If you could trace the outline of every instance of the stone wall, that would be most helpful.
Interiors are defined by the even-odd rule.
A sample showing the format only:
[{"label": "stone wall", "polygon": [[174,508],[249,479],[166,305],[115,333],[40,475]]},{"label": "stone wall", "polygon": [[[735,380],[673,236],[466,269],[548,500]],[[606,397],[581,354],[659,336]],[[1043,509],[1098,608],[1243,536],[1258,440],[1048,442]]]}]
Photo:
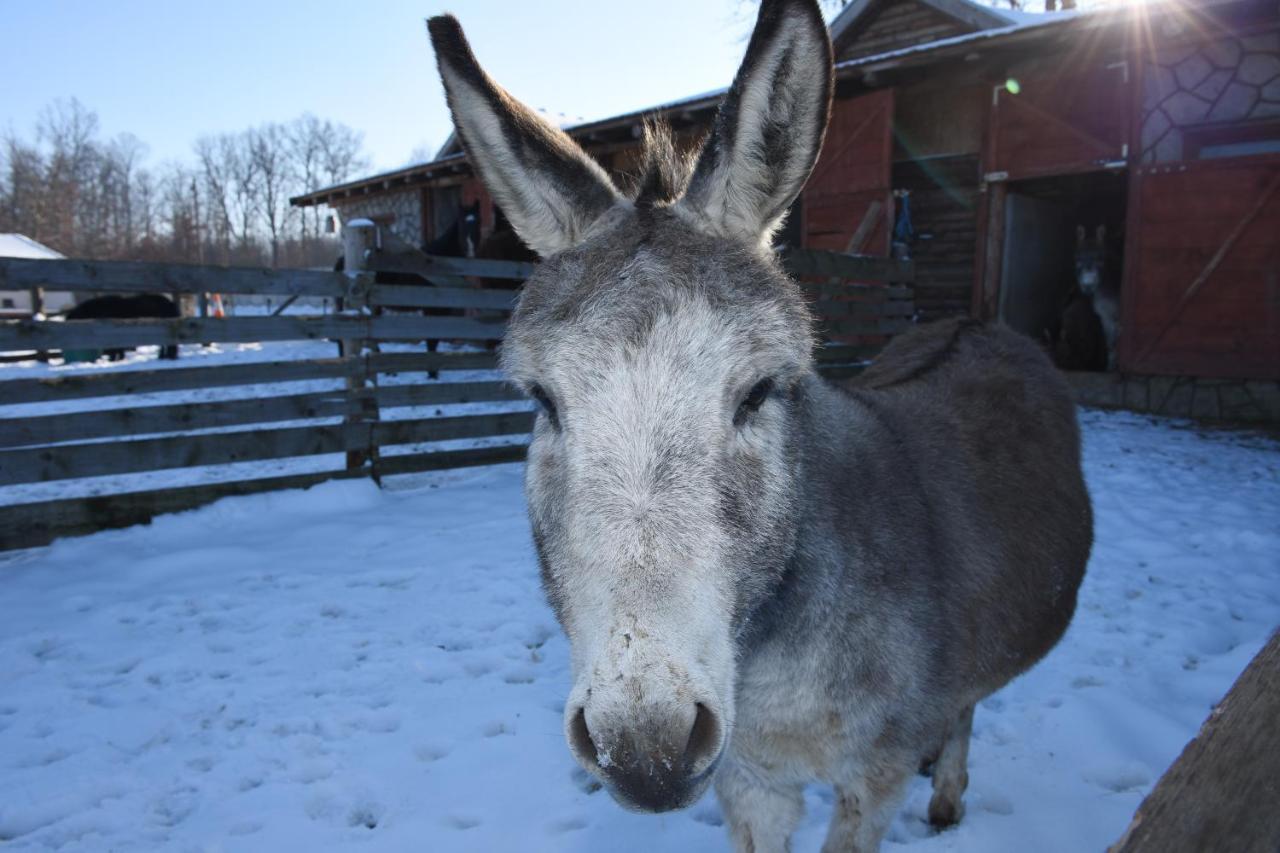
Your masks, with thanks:
[{"label": "stone wall", "polygon": [[1077,402],[1083,405],[1202,420],[1249,424],[1280,425],[1280,382],[1269,381],[1126,375],[1113,373],[1067,372],[1066,376],[1075,391]]},{"label": "stone wall", "polygon": [[368,218],[380,224],[387,224],[388,229],[398,237],[416,248],[422,244],[422,223],[421,190],[415,188],[396,192],[388,192],[346,199],[333,203],[340,222],[345,223],[356,218]]},{"label": "stone wall", "polygon": [[1280,31],[1238,37],[1226,37],[1214,42],[1163,47],[1159,49],[1154,63],[1146,68],[1141,161],[1145,164],[1176,162],[1184,159],[1184,130],[1190,126],[1280,117]]}]

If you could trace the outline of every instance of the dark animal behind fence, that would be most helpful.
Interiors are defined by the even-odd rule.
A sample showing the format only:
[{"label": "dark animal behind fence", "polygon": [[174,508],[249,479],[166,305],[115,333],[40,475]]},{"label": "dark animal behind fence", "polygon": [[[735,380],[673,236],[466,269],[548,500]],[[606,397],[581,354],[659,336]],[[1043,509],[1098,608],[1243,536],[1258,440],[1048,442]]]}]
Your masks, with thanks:
[{"label": "dark animal behind fence", "polygon": [[[178,308],[172,300],[160,294],[142,294],[133,296],[108,295],[91,298],[80,303],[66,314],[67,320],[177,318],[181,316]],[[165,345],[160,347],[160,358],[172,360],[179,358],[178,345]],[[105,351],[109,358],[114,361],[123,359],[128,350],[124,348],[113,348]]]},{"label": "dark animal behind fence", "polygon": [[459,257],[468,258],[477,256],[476,251],[481,242],[480,236],[481,232],[480,201],[460,207],[456,217],[447,229],[424,246],[424,250],[427,254],[447,257]]}]

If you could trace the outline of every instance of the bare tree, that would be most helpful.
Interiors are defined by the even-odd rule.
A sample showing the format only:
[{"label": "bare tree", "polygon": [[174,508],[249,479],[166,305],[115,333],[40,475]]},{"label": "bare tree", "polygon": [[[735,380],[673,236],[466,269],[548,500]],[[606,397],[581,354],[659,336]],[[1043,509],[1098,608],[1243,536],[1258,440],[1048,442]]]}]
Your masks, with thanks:
[{"label": "bare tree", "polygon": [[292,209],[288,203],[289,190],[293,182],[293,165],[290,161],[288,134],[282,124],[270,123],[249,131],[249,156],[257,172],[259,182],[256,200],[259,213],[266,226],[271,248],[271,266],[278,266],[281,236]]},{"label": "bare tree", "polygon": [[111,203],[113,240],[115,244],[114,251],[118,256],[129,257],[132,253],[134,244],[138,236],[135,219],[135,184],[138,179],[139,167],[147,152],[147,146],[133,134],[123,132],[108,147],[107,154],[114,165],[116,184],[113,190]]},{"label": "bare tree", "polygon": [[[289,150],[297,185],[294,189],[305,192],[317,186],[324,169],[326,122],[321,122],[314,114],[306,113],[293,121],[288,128]],[[308,211],[304,209],[299,217],[300,229],[299,235],[305,252],[307,244],[313,239],[318,238],[320,233],[318,205],[311,208],[311,226],[308,226]]]},{"label": "bare tree", "polygon": [[44,158],[38,148],[11,135],[4,140],[4,183],[0,187],[0,216],[6,230],[21,231],[40,241],[48,238],[48,225],[45,220],[47,208],[43,198],[43,179],[46,168]]},{"label": "bare tree", "polygon": [[93,179],[92,172],[96,151],[94,139],[98,129],[98,117],[74,98],[54,102],[42,112],[37,127],[37,140],[49,150],[44,172],[43,217],[50,237],[61,251],[82,254],[81,213],[82,192]]},{"label": "bare tree", "polygon": [[362,154],[363,135],[343,124],[326,121],[323,125],[323,153],[324,175],[329,185],[341,183],[351,177],[355,172],[368,169],[370,161]]},{"label": "bare tree", "polygon": [[68,255],[91,258],[130,258],[203,262],[206,257],[229,263],[262,263],[267,241],[272,263],[291,262],[317,263],[334,250],[321,239],[319,210],[305,218],[287,204],[289,198],[327,181],[339,182],[365,165],[359,134],[346,126],[304,115],[287,125],[270,124],[250,130],[201,137],[194,146],[195,166],[168,163],[155,170],[146,168],[146,145],[129,133],[102,141],[97,116],[76,100],[54,102],[41,115],[33,141],[12,132],[0,138],[0,229],[20,231]]}]

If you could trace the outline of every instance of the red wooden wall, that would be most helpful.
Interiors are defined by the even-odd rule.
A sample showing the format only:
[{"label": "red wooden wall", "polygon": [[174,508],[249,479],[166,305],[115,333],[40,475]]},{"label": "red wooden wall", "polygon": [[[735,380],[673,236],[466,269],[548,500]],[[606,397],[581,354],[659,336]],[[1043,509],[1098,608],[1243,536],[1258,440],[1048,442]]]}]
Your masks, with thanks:
[{"label": "red wooden wall", "polygon": [[1120,369],[1139,373],[1234,378],[1280,379],[1280,156],[1197,161],[1142,169],[1136,176],[1130,214],[1130,268],[1123,294]]},{"label": "red wooden wall", "polygon": [[[884,255],[888,252],[893,209],[891,193],[893,90],[882,90],[860,97],[835,101],[822,153],[802,196],[805,248]],[[850,241],[876,200],[880,206],[874,225],[860,246],[850,246]]]},{"label": "red wooden wall", "polygon": [[1086,61],[1063,62],[1052,72],[1017,78],[1019,93],[1014,95],[1004,87],[994,89],[990,129],[987,146],[986,172],[1006,172],[1009,179],[1068,174],[1098,170],[1105,163],[1125,160],[1127,152],[1130,101],[1128,64],[1110,64],[1094,57]]}]

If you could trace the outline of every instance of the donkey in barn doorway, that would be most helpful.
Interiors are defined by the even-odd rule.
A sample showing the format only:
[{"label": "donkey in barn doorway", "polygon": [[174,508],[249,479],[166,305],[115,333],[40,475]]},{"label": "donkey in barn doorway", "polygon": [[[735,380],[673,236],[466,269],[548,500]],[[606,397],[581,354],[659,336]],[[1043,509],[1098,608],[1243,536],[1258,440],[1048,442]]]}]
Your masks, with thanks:
[{"label": "donkey in barn doorway", "polygon": [[811,318],[802,295],[769,250],[771,237],[814,166],[828,117],[833,83],[830,43],[815,0],[764,0],[743,64],[701,152],[687,169],[661,129],[646,138],[647,172],[634,198],[623,198],[600,167],[565,135],[499,88],[480,68],[454,18],[434,17],[429,27],[454,120],[473,164],[524,240],[544,258],[522,292],[503,349],[504,369],[540,406],[525,477],[531,524],[547,596],[569,638],[575,682],[565,706],[565,731],[572,753],[625,807],[654,812],[689,806],[714,781],[733,840],[740,851],[781,851],[801,816],[803,786],[814,779],[832,783],[839,794],[826,850],[875,850],[921,760],[936,758],[929,818],[941,826],[959,820],[974,704],[1031,666],[1058,641],[1072,615],[1092,539],[1091,509],[1081,472],[1074,406],[1066,384],[1031,340],[965,320],[920,327],[894,341],[848,393],[823,382],[814,371]]},{"label": "donkey in barn doorway", "polygon": [[[1072,303],[1064,314],[1063,335],[1082,324],[1100,326],[1101,340],[1094,346],[1103,350],[1100,366],[1086,369],[1114,370],[1119,329],[1119,305],[1118,270],[1110,254],[1106,226],[1099,225],[1091,237],[1084,225],[1077,226],[1077,244],[1074,258],[1075,274],[1075,291]],[[1096,317],[1096,323],[1091,323],[1089,318],[1075,318],[1068,326],[1073,305],[1077,315],[1091,310]]]}]

